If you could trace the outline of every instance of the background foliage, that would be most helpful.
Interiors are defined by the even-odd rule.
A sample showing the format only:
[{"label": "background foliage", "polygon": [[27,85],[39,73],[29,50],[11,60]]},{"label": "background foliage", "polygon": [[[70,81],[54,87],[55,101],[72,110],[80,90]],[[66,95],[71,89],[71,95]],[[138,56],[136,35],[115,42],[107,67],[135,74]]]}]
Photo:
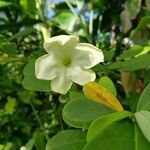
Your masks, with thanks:
[{"label": "background foliage", "polygon": [[[104,86],[107,85],[107,89],[112,89],[115,96],[117,95],[125,109],[135,113],[138,99],[139,101],[137,108],[139,111],[144,106],[139,103],[146,103],[139,99],[142,91],[150,81],[150,53],[150,5],[149,0],[77,0],[13,0],[0,0],[0,150],[9,150],[26,149],[30,150],[35,149],[40,150],[44,150],[47,142],[50,138],[60,131],[67,129],[73,129],[65,123],[68,123],[75,127],[88,128],[92,121],[100,115],[114,112],[102,105],[98,106],[94,103],[90,101],[86,102],[82,100],[86,97],[81,92],[81,87],[74,85],[68,94],[63,96],[50,91],[49,82],[45,81],[37,81],[33,71],[35,59],[44,54],[43,46],[43,41],[48,37],[63,34],[77,35],[81,42],[86,42],[91,43],[102,49],[105,56],[105,62],[93,68],[97,75],[97,82]],[[70,137],[77,137],[81,143],[77,145],[79,149],[85,144],[86,140],[82,140],[87,136],[79,131],[68,130],[64,133],[65,138],[61,137],[61,133],[57,135],[64,139],[66,138],[65,134]],[[83,108],[88,108],[89,112],[84,116],[80,116],[78,122],[71,121],[72,116],[78,116],[74,111],[79,105]],[[128,119],[121,122],[123,128],[127,126]],[[48,143],[51,147],[58,142],[54,140]],[[85,150],[90,150],[94,143],[90,143]],[[131,128],[127,128],[132,135],[133,124]],[[102,134],[98,137],[105,143]],[[140,116],[136,112],[137,120],[140,120]],[[116,122],[116,126],[112,123],[112,128],[119,126]],[[142,134],[136,126],[136,128],[140,136]],[[149,106],[143,110],[150,110]],[[92,109],[97,110],[95,115]],[[82,108],[80,114],[84,114]],[[105,76],[103,80],[99,78]],[[62,118],[62,108],[63,110],[63,119]],[[69,101],[76,99],[78,101]],[[64,108],[64,104],[68,101]],[[123,130],[120,129],[122,135]],[[91,111],[94,114],[91,116]],[[134,145],[132,142],[130,145]]]}]

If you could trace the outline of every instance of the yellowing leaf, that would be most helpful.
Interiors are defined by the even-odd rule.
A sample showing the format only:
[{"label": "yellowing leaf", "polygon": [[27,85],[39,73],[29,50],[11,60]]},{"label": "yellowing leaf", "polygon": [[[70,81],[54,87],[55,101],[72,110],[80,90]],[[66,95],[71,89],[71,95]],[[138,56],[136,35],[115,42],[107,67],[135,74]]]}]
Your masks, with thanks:
[{"label": "yellowing leaf", "polygon": [[103,104],[107,106],[112,108],[113,109],[117,111],[122,111],[124,110],[122,106],[116,97],[107,89],[95,82],[90,82],[86,83],[83,87],[83,91],[86,96],[92,100]]}]

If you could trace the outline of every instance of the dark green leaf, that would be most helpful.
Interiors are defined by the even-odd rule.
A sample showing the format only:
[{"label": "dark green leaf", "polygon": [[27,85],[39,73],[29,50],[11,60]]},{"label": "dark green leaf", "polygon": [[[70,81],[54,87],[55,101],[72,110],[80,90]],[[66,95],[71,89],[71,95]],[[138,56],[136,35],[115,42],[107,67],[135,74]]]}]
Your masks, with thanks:
[{"label": "dark green leaf", "polygon": [[37,79],[35,76],[35,61],[34,59],[30,61],[25,67],[23,72],[24,76],[23,83],[22,83],[24,88],[28,90],[37,91],[49,91],[51,90],[50,85],[50,81],[42,80]]}]

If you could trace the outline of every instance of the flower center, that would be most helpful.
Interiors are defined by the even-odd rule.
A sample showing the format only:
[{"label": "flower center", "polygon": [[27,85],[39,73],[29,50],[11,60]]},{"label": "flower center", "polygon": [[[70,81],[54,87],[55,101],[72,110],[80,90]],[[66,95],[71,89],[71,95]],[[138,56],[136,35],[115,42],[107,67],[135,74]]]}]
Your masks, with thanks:
[{"label": "flower center", "polygon": [[62,62],[65,67],[69,67],[71,64],[71,58],[69,56],[65,56],[62,61]]}]

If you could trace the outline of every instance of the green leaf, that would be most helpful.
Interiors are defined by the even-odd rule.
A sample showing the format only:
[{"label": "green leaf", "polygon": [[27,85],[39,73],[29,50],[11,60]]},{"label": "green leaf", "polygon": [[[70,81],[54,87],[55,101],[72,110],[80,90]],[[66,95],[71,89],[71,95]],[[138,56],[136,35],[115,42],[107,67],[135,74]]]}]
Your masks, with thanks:
[{"label": "green leaf", "polygon": [[150,110],[150,103],[149,99],[150,95],[150,82],[143,91],[139,99],[137,106],[137,111],[144,110]]},{"label": "green leaf", "polygon": [[82,150],[82,149],[86,142],[86,132],[81,131],[77,130],[68,130],[61,132],[56,135],[49,140],[46,146],[46,150]]},{"label": "green leaf", "polygon": [[128,109],[132,112],[136,112],[138,100],[139,100],[139,94],[137,93],[134,93],[130,94],[130,96],[124,99],[124,103],[127,108],[130,108]]},{"label": "green leaf", "polygon": [[50,85],[50,81],[44,80],[40,80],[35,77],[35,59],[34,59],[30,61],[29,62],[25,67],[23,71],[24,77],[22,84],[25,89],[35,91],[49,91],[51,90]]},{"label": "green leaf", "polygon": [[130,112],[126,111],[121,111],[123,112],[118,112],[110,114],[97,118],[90,126],[88,130],[87,136],[87,140],[88,142],[90,141],[101,132],[108,126],[114,122],[119,120],[124,119],[124,118],[133,116],[134,115]]},{"label": "green leaf", "polygon": [[11,2],[1,1],[0,2],[0,8],[5,7],[7,7],[11,5],[12,3]]},{"label": "green leaf", "polygon": [[34,144],[36,148],[36,150],[44,150],[46,145],[46,141],[45,138],[44,133],[40,131],[36,131],[33,136],[34,142]]},{"label": "green leaf", "polygon": [[101,116],[114,112],[114,111],[107,107],[101,104],[91,101],[86,98],[77,98],[79,99],[72,100],[67,103],[64,108],[62,112],[63,118],[65,122],[71,126],[79,128],[85,128],[87,129],[92,122],[93,121],[98,117]]},{"label": "green leaf", "polygon": [[74,30],[76,29],[75,26],[76,25],[80,22],[79,21],[78,17],[69,11],[64,11],[66,10],[62,11],[52,18],[52,21],[57,24],[59,25],[57,26],[63,30],[70,32],[76,31]]},{"label": "green leaf", "polygon": [[150,58],[150,54],[143,54],[145,55],[141,55],[137,57],[133,58],[129,60],[123,61],[118,61],[107,66],[109,69],[116,69],[122,71],[133,71],[142,69],[146,68],[150,66],[150,60],[149,62]]},{"label": "green leaf", "polygon": [[138,45],[134,45],[134,46],[125,51],[123,52],[125,53],[123,53],[116,59],[121,60],[128,59],[134,57],[141,52],[142,52],[143,48],[142,46]]},{"label": "green leaf", "polygon": [[1,44],[0,47],[0,51],[2,51],[2,52],[7,54],[11,56],[15,56],[17,52],[17,47],[15,43],[3,43],[5,44]]},{"label": "green leaf", "polygon": [[141,112],[136,112],[135,115],[136,120],[140,128],[146,139],[150,142],[150,127],[149,129],[150,125],[150,112],[148,111],[139,111]]},{"label": "green leaf", "polygon": [[12,37],[9,38],[8,41],[15,40],[13,39],[18,39],[19,40],[28,35],[36,31],[37,30],[32,27],[26,27],[24,30],[20,31],[12,36]]},{"label": "green leaf", "polygon": [[20,5],[29,12],[34,13],[35,13],[36,9],[36,1],[34,0],[20,0]]},{"label": "green leaf", "polygon": [[111,51],[105,50],[103,50],[104,58],[105,61],[111,61],[113,58],[115,54],[115,50],[109,50]]},{"label": "green leaf", "polygon": [[146,16],[142,18],[139,23],[137,27],[132,31],[130,36],[132,40],[133,40],[136,45],[136,43],[139,44],[150,44],[150,31],[149,27],[150,23],[150,16]]},{"label": "green leaf", "polygon": [[25,146],[26,149],[29,150],[33,150],[34,144],[34,140],[32,139],[31,138]]},{"label": "green leaf", "polygon": [[106,76],[102,76],[104,77],[101,77],[98,83],[112,92],[112,93],[115,97],[117,94],[116,88],[114,84],[110,78]]},{"label": "green leaf", "polygon": [[111,124],[96,136],[89,142],[86,145],[83,150],[121,150],[149,150],[150,146],[150,145],[141,132],[135,123],[134,123],[128,119],[123,119],[125,120],[118,121]]},{"label": "green leaf", "polygon": [[86,98],[86,97],[83,93],[79,92],[71,91],[70,94],[70,99],[73,100],[81,98]]}]

